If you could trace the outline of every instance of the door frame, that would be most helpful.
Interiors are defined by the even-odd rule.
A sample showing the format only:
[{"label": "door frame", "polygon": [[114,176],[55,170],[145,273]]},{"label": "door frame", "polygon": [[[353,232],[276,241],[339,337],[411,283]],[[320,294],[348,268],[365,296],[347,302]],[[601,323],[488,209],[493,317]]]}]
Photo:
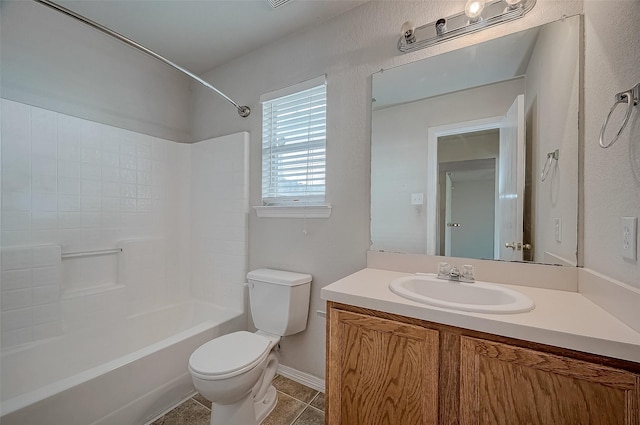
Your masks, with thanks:
[{"label": "door frame", "polygon": [[[438,234],[438,171],[437,142],[439,137],[473,132],[501,128],[503,124],[504,116],[497,116],[483,119],[466,121],[431,127],[428,128],[427,152],[426,216],[426,230],[427,232],[426,255],[436,255]],[[496,214],[496,226],[498,223],[498,214]],[[494,248],[494,258],[495,256],[495,246]]]}]

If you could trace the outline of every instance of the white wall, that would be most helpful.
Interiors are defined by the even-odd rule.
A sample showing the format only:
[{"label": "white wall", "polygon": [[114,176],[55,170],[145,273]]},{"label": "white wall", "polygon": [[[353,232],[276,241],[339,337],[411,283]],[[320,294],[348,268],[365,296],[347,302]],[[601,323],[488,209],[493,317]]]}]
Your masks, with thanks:
[{"label": "white wall", "polygon": [[190,218],[191,240],[191,295],[197,299],[209,300],[222,307],[230,308],[242,311],[244,307],[244,284],[246,280],[248,251],[248,186],[249,134],[244,132],[198,142],[191,145],[191,214]]},{"label": "white wall", "polygon": [[311,314],[307,330],[301,334],[286,338],[282,344],[282,363],[320,377],[324,375],[325,320],[315,314],[315,310],[324,310],[325,304],[320,298],[320,288],[366,266],[365,253],[369,246],[370,202],[370,124],[371,76],[374,72],[537,25],[581,12],[583,2],[541,0],[526,18],[410,54],[402,55],[396,50],[399,28],[407,20],[424,23],[458,12],[464,8],[464,1],[395,2],[373,1],[327,22],[273,43],[207,73],[205,77],[228,89],[228,94],[254,109],[252,116],[245,120],[238,118],[236,112],[221,101],[210,98],[205,92],[194,86],[192,135],[197,140],[244,130],[251,131],[250,162],[251,171],[250,198],[252,206],[260,204],[260,95],[326,73],[328,84],[327,173],[327,200],[334,205],[330,219],[307,220],[308,235],[303,234],[303,219],[258,219],[252,210],[250,215],[249,268],[274,267],[311,273],[314,277],[312,287]]},{"label": "white wall", "polygon": [[3,0],[0,9],[0,27],[2,74],[1,85],[2,97],[73,116],[171,140],[183,142],[189,141],[189,79],[181,74],[156,60],[102,33],[36,2]]},{"label": "white wall", "polygon": [[[576,21],[575,25],[547,25],[540,32],[526,72],[525,107],[527,119],[528,159],[532,172],[530,186],[532,193],[532,224],[534,261],[541,262],[545,260],[544,253],[548,252],[565,259],[575,265],[577,260],[578,178],[578,142],[579,80],[579,57],[580,23]],[[559,162],[552,162],[552,168],[544,182],[540,182],[540,174],[547,159],[547,153],[552,152],[559,148]],[[555,239],[555,218],[561,219],[561,241]],[[567,68],[576,72],[566,72]]]},{"label": "white wall", "polygon": [[[585,84],[584,99],[584,196],[582,214],[584,221],[584,267],[631,285],[640,289],[640,261],[624,260],[621,255],[621,230],[620,217],[625,216],[640,217],[640,109],[636,107],[626,129],[613,147],[603,151],[598,145],[599,133],[603,122],[613,104],[614,94],[627,89],[640,82],[640,70],[638,56],[640,49],[640,32],[637,27],[640,17],[640,1],[606,1],[586,0],[585,5],[585,61],[584,80]],[[619,119],[611,124],[611,131],[617,131],[615,125],[621,123]]]}]

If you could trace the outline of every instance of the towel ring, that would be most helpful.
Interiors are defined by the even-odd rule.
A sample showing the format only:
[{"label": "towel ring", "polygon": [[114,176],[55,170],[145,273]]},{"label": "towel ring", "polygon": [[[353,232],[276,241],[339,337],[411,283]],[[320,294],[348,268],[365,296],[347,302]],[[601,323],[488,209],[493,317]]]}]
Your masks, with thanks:
[{"label": "towel ring", "polygon": [[543,182],[545,181],[552,167],[551,167],[554,160],[558,161],[559,157],[559,149],[556,149],[555,151],[547,153],[547,159],[540,175],[540,181]]},{"label": "towel ring", "polygon": [[[615,143],[625,128],[629,120],[633,107],[639,104],[640,96],[640,83],[626,91],[615,94],[615,102],[609,112],[601,129],[599,140],[600,147],[604,148],[608,148]],[[603,139],[606,128],[613,113],[619,104],[623,104],[627,103],[627,109],[623,123],[615,136],[611,141],[605,144]]]}]

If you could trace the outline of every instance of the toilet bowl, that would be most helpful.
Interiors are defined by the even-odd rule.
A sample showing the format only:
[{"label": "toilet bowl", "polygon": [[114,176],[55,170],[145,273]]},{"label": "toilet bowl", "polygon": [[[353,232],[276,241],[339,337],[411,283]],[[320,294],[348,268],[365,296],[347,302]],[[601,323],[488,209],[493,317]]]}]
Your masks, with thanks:
[{"label": "toilet bowl", "polygon": [[276,349],[278,338],[270,338],[262,334],[241,331],[225,335],[208,342],[197,349],[190,357],[189,368],[194,385],[201,395],[213,403],[211,425],[257,425],[272,411],[276,404],[277,398],[276,392],[271,383],[278,366],[278,355]]},{"label": "toilet bowl", "polygon": [[204,397],[212,402],[211,425],[258,425],[267,417],[277,403],[277,392],[271,384],[278,367],[278,345],[280,337],[300,332],[306,328],[311,279],[311,275],[267,269],[260,269],[248,273],[250,304],[253,319],[258,331],[254,333],[243,331],[231,333],[214,339],[201,346],[192,353],[188,366],[195,387]]}]

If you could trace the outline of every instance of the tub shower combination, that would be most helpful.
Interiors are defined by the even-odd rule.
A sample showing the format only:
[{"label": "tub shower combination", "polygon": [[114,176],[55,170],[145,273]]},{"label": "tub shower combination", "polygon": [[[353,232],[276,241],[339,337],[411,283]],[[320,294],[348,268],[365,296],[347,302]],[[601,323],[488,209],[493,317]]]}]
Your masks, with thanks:
[{"label": "tub shower combination", "polygon": [[[81,119],[2,98],[2,197],[1,328],[0,421],[3,425],[56,424],[73,425],[144,424],[195,392],[187,366],[190,354],[201,345],[218,336],[246,328],[247,219],[248,209],[248,133],[239,133],[187,145]],[[231,103],[242,118],[251,112],[194,74],[141,45],[50,0],[34,0],[138,49],[196,81]]]},{"label": "tub shower combination", "polygon": [[1,424],[128,425],[144,424],[195,393],[188,369],[189,356],[200,345],[218,336],[247,328],[246,303],[248,184],[248,133],[239,133],[191,144],[176,143],[2,99],[2,202],[1,324],[0,420]]}]

